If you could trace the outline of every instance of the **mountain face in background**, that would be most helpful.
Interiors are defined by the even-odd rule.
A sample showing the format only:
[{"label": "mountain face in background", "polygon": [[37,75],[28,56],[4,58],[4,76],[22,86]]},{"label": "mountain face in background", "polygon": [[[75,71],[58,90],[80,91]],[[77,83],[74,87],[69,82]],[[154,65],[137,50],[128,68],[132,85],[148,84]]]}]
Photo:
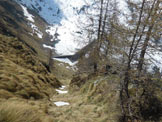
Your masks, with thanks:
[{"label": "mountain face in background", "polygon": [[[43,48],[42,44],[46,42],[47,43],[50,38],[48,34],[45,30],[48,25],[48,23],[35,12],[35,11],[27,9],[25,6],[20,5],[13,1],[3,0],[4,1],[0,1],[0,12],[1,10],[0,18],[0,33],[7,36],[11,36],[16,37],[23,42],[37,54],[41,61],[46,62],[48,54],[47,53],[48,50],[43,49]],[[30,14],[28,13],[32,13],[32,15]]]},{"label": "mountain face in background", "polygon": [[[50,36],[51,34],[51,39],[48,39],[48,41],[55,41],[55,42],[48,44],[46,44],[42,45],[46,48],[48,48],[55,49],[56,53],[60,55],[66,55],[73,54],[76,52],[76,48],[80,48],[84,47],[87,43],[88,38],[86,37],[88,36],[87,32],[82,31],[83,27],[81,26],[85,26],[90,20],[87,16],[87,11],[91,12],[91,13],[96,15],[99,14],[96,10],[94,11],[93,7],[97,6],[94,0],[87,0],[86,2],[83,0],[33,0],[13,0],[20,4],[29,9],[32,10],[41,16],[49,25],[45,27],[47,28],[45,30]],[[122,0],[118,0],[120,9],[124,11],[125,13],[128,12],[126,5],[126,3]],[[121,17],[121,21],[124,21],[124,17]],[[84,43],[79,43],[82,41]]]},{"label": "mountain face in background", "polygon": [[[50,48],[55,49],[57,54],[62,55],[73,54],[75,51],[76,47],[80,48],[84,46],[79,46],[78,45],[75,41],[75,34],[79,34],[80,30],[78,27],[79,22],[78,19],[82,19],[85,18],[86,15],[84,13],[85,9],[89,6],[86,5],[83,0],[78,0],[76,3],[76,0],[27,0],[29,1],[23,0],[14,0],[22,6],[29,8],[31,10],[32,10],[40,15],[45,21],[49,23],[45,30],[47,33],[51,35],[51,41],[56,41],[52,44],[44,44],[43,46],[46,48]],[[28,18],[33,17],[33,20],[34,18],[33,14],[31,17],[28,13]],[[29,20],[31,25],[35,23],[34,22]],[[56,44],[54,43],[59,42]]]},{"label": "mountain face in background", "polygon": [[[77,0],[77,2],[74,0],[27,0],[29,1],[23,0],[13,0],[18,3],[22,13],[26,18],[27,27],[30,28],[25,35],[29,35],[31,39],[33,36],[39,40],[33,43],[39,43],[42,52],[43,53],[44,49],[47,56],[48,54],[49,48],[55,50],[55,55],[68,55],[73,54],[77,51],[76,50],[81,48],[85,46],[85,44],[81,44],[77,42],[84,41],[82,40],[86,41],[88,40],[87,35],[81,28],[83,28],[79,26],[84,23],[88,23],[89,19],[87,19],[86,11],[88,10],[92,10],[92,6],[94,6],[93,0],[89,0],[88,4],[86,3],[82,0]],[[154,64],[150,63],[151,70],[155,65],[162,69],[161,59],[162,61],[161,52],[154,51],[151,55],[151,58],[153,58],[158,61],[154,62]],[[119,8],[124,14],[128,14],[129,16],[129,11],[127,6],[124,0],[117,0],[119,3]],[[126,24],[126,18],[121,14],[120,19],[121,24]],[[39,19],[40,17],[42,22],[38,21],[38,17]],[[150,56],[147,56],[147,59],[150,59]],[[116,56],[118,61],[119,57],[119,56]],[[91,13],[96,13],[96,11]],[[38,53],[40,52],[39,50]]]}]

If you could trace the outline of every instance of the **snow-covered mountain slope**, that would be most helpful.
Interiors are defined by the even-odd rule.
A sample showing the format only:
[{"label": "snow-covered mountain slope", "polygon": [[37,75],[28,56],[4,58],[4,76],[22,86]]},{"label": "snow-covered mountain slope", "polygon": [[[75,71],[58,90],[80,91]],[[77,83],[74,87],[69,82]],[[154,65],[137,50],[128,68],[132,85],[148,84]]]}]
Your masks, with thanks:
[{"label": "snow-covered mountain slope", "polygon": [[15,0],[15,1],[24,5],[31,9],[36,11],[41,16],[49,23],[53,24],[54,23],[59,23],[63,16],[63,14],[60,8],[59,9],[59,5],[53,0]]},{"label": "snow-covered mountain slope", "polygon": [[[87,14],[86,16],[85,11],[87,11],[87,9],[93,13],[93,14],[97,14],[97,11],[93,12],[91,10],[92,6],[95,6],[94,1],[95,0],[86,0],[86,2],[83,0],[35,0],[14,0],[19,3],[24,5],[31,9],[32,9],[39,13],[39,15],[43,18],[51,25],[47,27],[47,28],[46,32],[50,34],[52,37],[51,41],[56,41],[59,43],[53,45],[46,45],[46,47],[49,46],[53,46],[55,45],[55,50],[57,54],[61,55],[65,55],[74,54],[75,51],[76,53],[76,48],[81,48],[86,45],[86,41],[85,44],[76,42],[81,40],[87,40],[87,33],[82,32],[81,29],[81,23],[85,23],[84,24],[88,23],[89,19],[87,19]],[[126,6],[123,0],[118,0],[121,5],[120,9],[125,9],[126,12]]]},{"label": "snow-covered mountain slope", "polygon": [[[84,7],[86,7],[86,3],[82,0],[38,0],[14,0],[17,2],[39,13],[39,15],[43,18],[50,24],[47,28],[46,32],[53,36],[51,40],[52,41],[56,41],[57,39],[58,43],[56,44],[55,45],[55,49],[57,53],[61,55],[68,54],[72,54],[74,53],[76,48],[80,48],[84,46],[82,45],[77,45],[79,44],[75,42],[75,34],[80,31],[78,28],[78,23],[79,25],[78,19],[82,19],[82,21],[84,21],[85,15],[82,11],[84,11]],[[54,46],[52,45],[46,45],[46,47],[49,46]]]}]

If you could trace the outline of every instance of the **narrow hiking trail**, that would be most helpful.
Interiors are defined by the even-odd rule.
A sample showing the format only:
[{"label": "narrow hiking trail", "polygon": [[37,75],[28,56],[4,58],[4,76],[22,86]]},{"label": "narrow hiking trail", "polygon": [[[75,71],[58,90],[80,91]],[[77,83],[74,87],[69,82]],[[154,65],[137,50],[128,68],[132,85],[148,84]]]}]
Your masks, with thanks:
[{"label": "narrow hiking trail", "polygon": [[100,109],[100,107],[94,104],[86,104],[85,99],[86,101],[87,96],[82,94],[78,91],[72,92],[69,91],[69,84],[70,80],[66,80],[62,82],[64,84],[63,87],[60,88],[55,91],[58,91],[58,94],[54,96],[51,99],[56,106],[49,108],[49,114],[53,116],[55,119],[55,121],[53,122],[100,122],[99,119],[102,113],[98,112],[98,109]]}]

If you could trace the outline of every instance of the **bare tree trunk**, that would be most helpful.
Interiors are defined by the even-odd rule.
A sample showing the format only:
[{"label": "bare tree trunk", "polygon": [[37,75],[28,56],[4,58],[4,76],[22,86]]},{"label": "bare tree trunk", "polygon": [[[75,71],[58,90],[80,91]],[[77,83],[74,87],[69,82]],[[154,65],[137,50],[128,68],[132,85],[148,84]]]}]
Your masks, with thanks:
[{"label": "bare tree trunk", "polygon": [[144,58],[148,44],[150,37],[151,32],[153,27],[153,25],[149,27],[149,32],[148,30],[147,36],[144,42],[140,56],[140,61],[139,59],[138,67],[137,67],[140,75],[144,61]]},{"label": "bare tree trunk", "polygon": [[140,12],[140,14],[138,22],[136,29],[136,31],[133,37],[132,43],[130,49],[129,53],[128,58],[127,68],[125,73],[125,77],[122,83],[122,88],[123,88],[122,92],[126,92],[125,93],[128,99],[129,97],[128,89],[129,79],[129,72],[131,68],[131,60],[132,62],[131,57],[132,53],[135,41],[136,37],[138,33],[141,22],[143,11],[145,3],[145,0],[143,0]]},{"label": "bare tree trunk", "polygon": [[141,40],[144,34],[145,29],[149,20],[151,16],[152,12],[153,11],[156,0],[154,0],[152,7],[145,22],[141,33],[139,39],[138,39],[136,44],[133,50],[132,54],[130,58],[130,60],[132,60],[136,51],[137,51],[137,46],[138,48],[139,43]]},{"label": "bare tree trunk", "polygon": [[101,5],[99,19],[98,32],[98,41],[100,41],[101,37],[101,31],[102,23],[103,9],[103,0],[101,0],[101,4],[99,5]]},{"label": "bare tree trunk", "polygon": [[144,41],[144,43],[142,47],[141,54],[140,52],[140,57],[138,65],[137,69],[138,67],[138,74],[139,76],[141,72],[143,67],[144,61],[144,57],[147,49],[148,43],[150,39],[152,31],[153,28],[156,21],[155,21],[157,17],[157,11],[159,7],[160,3],[160,0],[158,0],[155,6],[155,11],[154,9],[153,17],[151,19],[151,26],[150,24],[149,29],[146,35],[146,37]]},{"label": "bare tree trunk", "polygon": [[129,73],[131,69],[131,65],[132,59],[131,60],[132,54],[132,52],[134,48],[134,46],[136,39],[141,23],[143,12],[144,10],[145,0],[143,0],[142,5],[140,11],[140,13],[138,21],[136,28],[135,34],[134,34],[132,42],[130,48],[128,57],[128,61],[126,70],[124,75],[124,79],[121,82],[120,98],[121,102],[121,107],[123,115],[124,121],[126,121],[126,119],[129,113],[128,112],[128,103],[124,103],[127,102],[130,97],[128,89],[128,87],[130,79],[130,75]]},{"label": "bare tree trunk", "polygon": [[103,14],[103,4],[104,0],[101,0],[100,9],[99,22],[98,29],[98,33],[97,42],[98,40],[97,44],[98,42],[97,47],[98,57],[99,55],[101,44],[101,34],[102,30],[100,29],[102,29],[102,25],[103,17],[102,18]]},{"label": "bare tree trunk", "polygon": [[108,10],[109,0],[108,0],[106,5],[106,9],[104,17],[102,29],[101,40],[104,39],[104,38],[105,34],[104,36],[105,32],[105,29],[107,17]]},{"label": "bare tree trunk", "polygon": [[135,41],[139,30],[139,28],[141,24],[142,16],[144,8],[145,2],[145,0],[143,0],[141,8],[138,22],[136,27],[136,31],[133,37],[132,43],[130,49],[128,57],[128,68],[132,60],[131,57],[132,57],[132,53]]},{"label": "bare tree trunk", "polygon": [[97,44],[95,48],[93,53],[94,53],[95,58],[94,65],[94,70],[96,73],[97,69],[97,63],[99,62],[97,62],[99,58],[100,54],[101,39],[101,31],[102,23],[103,19],[102,21],[103,17],[102,19],[103,13],[103,4],[104,0],[101,0],[100,7],[100,13],[98,23],[99,21],[98,25],[98,29],[97,32],[98,30],[97,40]]}]

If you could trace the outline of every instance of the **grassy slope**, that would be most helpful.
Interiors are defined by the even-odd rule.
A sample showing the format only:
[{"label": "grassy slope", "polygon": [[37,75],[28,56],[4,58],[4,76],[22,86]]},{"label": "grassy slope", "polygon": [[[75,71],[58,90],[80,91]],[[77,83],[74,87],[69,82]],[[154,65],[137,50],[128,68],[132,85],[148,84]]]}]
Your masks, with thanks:
[{"label": "grassy slope", "polygon": [[[120,116],[119,96],[118,83],[119,85],[119,79],[118,75],[105,75],[107,76],[102,75],[90,74],[92,75],[84,76],[79,78],[77,77],[72,80],[70,84],[71,90],[71,92],[80,90],[80,94],[81,94],[85,97],[84,104],[89,104],[87,105],[95,106],[93,110],[94,113],[99,115],[97,119],[94,119],[94,121],[103,122],[115,122],[118,120],[118,116]],[[80,83],[81,82],[83,83]],[[92,119],[93,121],[93,118]]]},{"label": "grassy slope", "polygon": [[0,107],[0,122],[52,122],[52,119],[48,117],[46,117],[44,113],[40,111],[39,110],[39,109],[30,105],[26,103],[21,101],[22,102],[18,101],[8,101],[6,102],[1,104]]},{"label": "grassy slope", "polygon": [[20,42],[16,39],[11,37],[7,37],[2,35],[0,35],[0,62],[1,67],[0,72],[1,83],[0,85],[1,91],[7,90],[6,91],[10,94],[18,95],[24,98],[30,99],[28,98],[33,97],[37,99],[43,98],[49,96],[52,92],[53,87],[57,88],[60,84],[58,80],[53,76],[51,75],[40,61],[37,56],[35,56],[33,52],[21,42]]},{"label": "grassy slope", "polygon": [[56,60],[54,60],[53,67],[53,68],[52,72],[56,75],[58,79],[62,81],[65,80],[69,80],[70,78],[70,81],[75,73],[75,71],[71,68],[73,67],[69,66],[70,65],[62,62],[60,62]]},{"label": "grassy slope", "polygon": [[[93,74],[86,76],[79,76],[74,77],[70,83],[70,90],[72,94],[76,91],[80,91],[79,92],[77,96],[81,95],[82,96],[84,100],[83,102],[78,109],[87,105],[96,106],[92,110],[88,111],[94,114],[95,113],[100,115],[97,119],[93,118],[89,115],[89,120],[90,118],[92,122],[94,121],[99,122],[115,122],[119,121],[120,117],[122,116],[121,112],[120,101],[120,82],[121,78],[118,74],[114,74],[108,73],[108,75],[99,75]],[[161,102],[162,100],[161,83],[162,83],[160,79],[152,78],[149,82],[147,78],[145,81],[149,83],[145,86],[147,91],[145,91],[146,97],[144,94],[139,100],[137,97],[133,99],[132,105],[132,109],[136,111],[142,115],[141,118],[141,122],[161,122],[162,120],[161,116],[162,106]],[[130,95],[135,96],[136,91],[137,89],[136,89],[130,85],[129,87],[129,91]],[[144,87],[138,88],[138,93],[138,94],[142,94],[143,88]],[[147,93],[150,93],[149,96],[147,96]],[[141,109],[138,109],[140,105]],[[154,92],[151,91],[153,90]]]},{"label": "grassy slope", "polygon": [[[56,93],[54,88],[58,87],[60,86],[60,82],[55,78],[55,76],[48,72],[46,68],[42,63],[34,52],[27,46],[16,38],[4,36],[5,35],[0,35],[0,100],[1,104],[0,109],[0,116],[3,116],[4,107],[10,106],[12,108],[8,107],[6,110],[10,117],[10,113],[11,115],[12,113],[15,118],[18,118],[22,113],[21,107],[15,108],[17,109],[18,115],[13,112],[16,111],[16,110],[12,110],[14,106],[12,104],[14,98],[15,104],[21,105],[26,104],[27,107],[23,109],[25,110],[23,111],[29,111],[30,106],[32,109],[33,105],[35,105],[37,109],[39,109],[45,112],[45,106],[49,104],[48,99]],[[0,121],[0,122],[4,122],[8,120],[6,120]],[[26,101],[29,101],[27,105]],[[6,104],[2,104],[6,102],[8,103]],[[30,117],[33,114],[29,114]],[[14,122],[20,122],[15,120]],[[31,121],[27,121],[25,122],[29,122]],[[8,121],[12,122],[14,121]],[[20,100],[21,102],[18,101]]]},{"label": "grassy slope", "polygon": [[28,33],[32,33],[32,29],[28,25],[28,20],[24,16],[22,9],[18,4],[12,1],[8,0],[0,1],[0,61],[0,122],[44,122],[51,122],[47,114],[47,108],[53,105],[50,101],[50,97],[56,94],[55,88],[59,87],[61,84],[56,78],[54,74],[49,73],[46,68],[48,61],[48,50],[43,49],[42,45],[45,41],[50,40],[49,37],[45,31],[47,24],[42,18],[33,11],[28,11],[35,16],[35,24],[41,31],[44,35],[42,39],[38,39],[37,35],[32,36]]}]

